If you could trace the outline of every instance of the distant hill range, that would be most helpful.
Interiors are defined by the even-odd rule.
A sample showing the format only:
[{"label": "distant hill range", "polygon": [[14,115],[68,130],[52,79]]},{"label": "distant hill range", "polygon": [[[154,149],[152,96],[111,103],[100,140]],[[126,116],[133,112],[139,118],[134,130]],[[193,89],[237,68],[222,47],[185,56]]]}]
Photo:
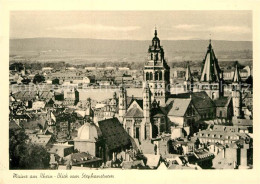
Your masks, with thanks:
[{"label": "distant hill range", "polygon": [[[71,38],[27,38],[23,39],[10,39],[10,55],[26,57],[30,53],[33,58],[41,60],[54,58],[60,58],[53,55],[64,55],[74,57],[78,56],[79,57],[78,61],[91,61],[95,62],[100,60],[105,62],[111,60],[138,61],[138,60],[142,61],[146,58],[147,50],[152,41],[128,40],[107,40],[93,39]],[[166,58],[170,61],[199,60],[202,60],[206,52],[209,41],[205,40],[161,40],[161,44],[164,48]],[[213,49],[214,49],[217,57],[221,60],[229,60],[252,59],[252,41],[228,41],[212,40]],[[44,53],[53,53],[51,54],[45,54],[45,57],[40,57]],[[71,54],[64,54],[69,52]]]}]

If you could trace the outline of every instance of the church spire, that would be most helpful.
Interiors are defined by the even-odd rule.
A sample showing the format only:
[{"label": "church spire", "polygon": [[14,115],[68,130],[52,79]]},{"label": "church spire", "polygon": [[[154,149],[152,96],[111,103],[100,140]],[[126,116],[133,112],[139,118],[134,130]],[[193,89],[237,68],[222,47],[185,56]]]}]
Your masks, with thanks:
[{"label": "church spire", "polygon": [[155,31],[154,36],[157,37],[157,29],[155,25]]},{"label": "church spire", "polygon": [[185,77],[185,81],[191,81],[192,77],[189,65],[189,63],[187,63],[187,67]]},{"label": "church spire", "polygon": [[209,43],[208,50],[211,50],[212,49],[211,40],[212,39],[209,39]]},{"label": "church spire", "polygon": [[205,82],[218,82],[219,80],[220,67],[219,67],[217,58],[216,57],[213,49],[211,44],[211,40],[210,38],[208,49],[204,61],[203,59],[203,64],[202,73],[200,81]]},{"label": "church spire", "polygon": [[240,83],[241,81],[241,79],[238,68],[238,62],[236,62],[234,74],[233,79],[233,83]]}]

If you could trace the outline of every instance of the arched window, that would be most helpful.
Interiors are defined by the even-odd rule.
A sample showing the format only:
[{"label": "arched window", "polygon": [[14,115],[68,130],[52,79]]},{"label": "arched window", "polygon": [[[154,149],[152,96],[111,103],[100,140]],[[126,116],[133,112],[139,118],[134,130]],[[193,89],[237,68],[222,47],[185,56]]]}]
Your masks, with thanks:
[{"label": "arched window", "polygon": [[146,80],[150,80],[149,77],[149,73],[147,71],[146,73]]},{"label": "arched window", "polygon": [[212,94],[212,99],[215,99],[215,95],[216,96],[214,91]]},{"label": "arched window", "polygon": [[162,71],[160,71],[159,74],[159,80],[162,80]]},{"label": "arched window", "polygon": [[163,92],[161,90],[161,96],[163,96]]},{"label": "arched window", "polygon": [[153,80],[153,74],[154,73],[150,72],[150,80]]},{"label": "arched window", "polygon": [[204,77],[204,81],[207,81],[207,75],[205,73]]},{"label": "arched window", "polygon": [[156,70],[155,75],[155,80],[158,80],[158,76],[159,78],[158,73]]}]

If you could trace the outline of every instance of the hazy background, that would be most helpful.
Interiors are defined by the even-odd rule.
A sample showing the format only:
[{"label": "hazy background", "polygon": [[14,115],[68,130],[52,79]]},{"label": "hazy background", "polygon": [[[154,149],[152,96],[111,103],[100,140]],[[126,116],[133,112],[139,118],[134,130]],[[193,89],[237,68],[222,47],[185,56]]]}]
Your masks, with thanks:
[{"label": "hazy background", "polygon": [[205,54],[208,45],[208,41],[211,37],[216,56],[222,61],[235,60],[252,60],[252,11],[11,11],[10,16],[10,60],[45,61],[43,62],[56,61],[74,62],[76,64],[95,62],[125,61],[128,62],[141,62],[145,60],[148,48],[154,35],[154,28],[157,27],[158,35],[165,50],[167,60],[170,62],[192,60],[202,60]]}]

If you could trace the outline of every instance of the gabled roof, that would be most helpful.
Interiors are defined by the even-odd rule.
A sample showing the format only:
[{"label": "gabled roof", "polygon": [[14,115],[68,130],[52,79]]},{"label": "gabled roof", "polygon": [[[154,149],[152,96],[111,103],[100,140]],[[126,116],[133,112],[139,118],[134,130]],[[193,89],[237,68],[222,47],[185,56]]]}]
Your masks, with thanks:
[{"label": "gabled roof", "polygon": [[21,122],[21,126],[25,129],[35,130],[36,129],[43,129],[45,127],[46,119],[44,118],[36,118],[38,119],[31,120],[27,122]]},{"label": "gabled roof", "polygon": [[13,94],[13,95],[15,99],[19,99],[23,101],[28,101],[34,99],[36,97],[37,93],[36,91],[31,91],[33,92],[27,91],[20,91],[18,92]]},{"label": "gabled roof", "polygon": [[174,99],[171,103],[171,107],[168,113],[168,116],[180,116],[180,117],[184,116],[191,102],[191,99],[181,99],[178,98]]},{"label": "gabled roof", "polygon": [[33,134],[29,134],[29,138],[31,142],[31,143],[40,145],[45,146],[49,143],[50,143],[51,139],[52,139],[52,135],[47,135]]},{"label": "gabled roof", "polygon": [[105,138],[105,143],[109,150],[112,150],[124,147],[130,147],[132,144],[132,140],[131,142],[130,137],[121,124],[117,118],[113,118],[104,120],[98,122],[99,127],[102,133],[104,140]]},{"label": "gabled roof", "polygon": [[[23,101],[26,101],[31,100],[36,98],[37,94],[37,91],[20,91],[18,92],[13,94],[13,96],[15,99],[19,99]],[[38,94],[39,94],[39,98],[42,99],[50,99],[55,95],[52,92],[48,91],[40,91]]]},{"label": "gabled roof", "polygon": [[131,105],[135,100],[142,109],[143,107],[143,99],[140,97],[127,97],[127,107],[128,109],[130,105]]},{"label": "gabled roof", "polygon": [[219,98],[214,100],[215,106],[218,107],[227,107],[230,101],[231,101],[231,97],[221,97]]},{"label": "gabled roof", "polygon": [[192,103],[199,113],[201,112],[204,113],[201,110],[209,108],[211,108],[215,107],[215,105],[211,98],[209,97],[205,91],[200,91],[202,92],[185,93],[175,94],[170,95],[169,99],[167,100],[166,104],[170,104],[172,100],[179,98],[190,98],[192,99]]},{"label": "gabled roof", "polygon": [[143,112],[144,111],[141,111],[138,107],[134,107],[130,109],[129,109],[125,115],[124,117],[131,117],[138,118],[136,117],[140,118],[144,117]]}]

